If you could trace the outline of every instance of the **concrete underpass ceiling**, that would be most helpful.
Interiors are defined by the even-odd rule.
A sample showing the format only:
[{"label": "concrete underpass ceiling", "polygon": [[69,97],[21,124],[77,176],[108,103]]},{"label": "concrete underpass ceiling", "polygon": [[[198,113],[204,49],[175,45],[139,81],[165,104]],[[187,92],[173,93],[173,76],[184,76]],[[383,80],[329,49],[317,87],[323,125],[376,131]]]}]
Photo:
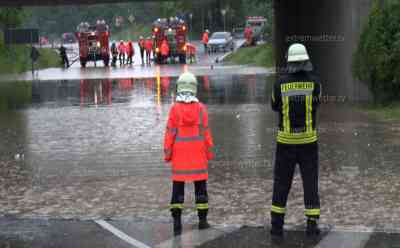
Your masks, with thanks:
[{"label": "concrete underpass ceiling", "polygon": [[88,4],[86,5],[93,4],[111,3],[124,2],[145,2],[164,1],[168,1],[166,0],[113,0],[0,0],[0,7],[9,6],[35,6],[56,5],[81,5]]}]

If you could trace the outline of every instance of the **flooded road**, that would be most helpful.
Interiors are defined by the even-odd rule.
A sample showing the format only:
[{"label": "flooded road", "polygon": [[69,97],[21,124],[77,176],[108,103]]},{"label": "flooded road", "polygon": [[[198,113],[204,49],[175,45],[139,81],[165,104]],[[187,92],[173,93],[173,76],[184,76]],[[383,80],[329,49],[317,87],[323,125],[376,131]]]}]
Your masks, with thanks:
[{"label": "flooded road", "polygon": [[[169,166],[162,161],[162,142],[168,110],[173,102],[176,83],[175,76],[143,79],[119,79],[23,82],[2,85],[10,90],[17,90],[21,94],[2,101],[4,110],[0,116],[1,171],[0,214],[21,217],[78,218],[82,219],[139,217],[157,220],[169,220],[170,176]],[[224,225],[261,225],[268,223],[272,186],[272,169],[274,154],[277,116],[270,110],[269,99],[272,78],[260,75],[212,75],[199,77],[199,97],[209,108],[210,123],[217,148],[217,157],[210,165],[210,219],[212,223]],[[338,98],[326,100],[321,109],[320,120],[320,148],[322,223],[343,227],[358,225],[392,230],[400,227],[400,201],[398,193],[400,189],[398,160],[400,152],[400,124],[380,122],[363,115]],[[287,220],[289,224],[296,225],[303,222],[303,203],[300,177],[297,173],[290,196]],[[193,196],[187,192],[185,218],[189,221],[196,221]]]}]

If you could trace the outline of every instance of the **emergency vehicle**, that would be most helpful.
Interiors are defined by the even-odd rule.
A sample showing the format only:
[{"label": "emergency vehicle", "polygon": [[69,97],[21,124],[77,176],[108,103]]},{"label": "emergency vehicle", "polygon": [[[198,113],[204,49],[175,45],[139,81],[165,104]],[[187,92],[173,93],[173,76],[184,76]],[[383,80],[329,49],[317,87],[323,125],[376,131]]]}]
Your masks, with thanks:
[{"label": "emergency vehicle", "polygon": [[263,39],[263,35],[265,30],[267,20],[265,17],[259,16],[248,16],[246,19],[246,29],[248,28],[252,31],[247,33],[251,35],[246,35],[246,30],[245,33],[246,43],[249,45],[256,45],[257,42]]},{"label": "emergency vehicle", "polygon": [[96,66],[96,61],[102,60],[105,66],[109,66],[110,59],[109,38],[110,34],[109,30],[108,25],[105,24],[105,21],[97,21],[96,25],[91,26],[87,23],[82,23],[78,25],[76,35],[79,45],[79,54],[81,66],[85,68],[87,61],[94,61]]},{"label": "emergency vehicle", "polygon": [[170,51],[169,56],[174,62],[177,57],[180,63],[185,64],[186,62],[186,55],[187,49],[186,45],[187,39],[188,28],[185,21],[176,17],[168,19],[165,18],[156,20],[153,24],[153,32],[155,48],[155,60],[159,65],[162,61],[161,50],[162,41],[167,39]]}]

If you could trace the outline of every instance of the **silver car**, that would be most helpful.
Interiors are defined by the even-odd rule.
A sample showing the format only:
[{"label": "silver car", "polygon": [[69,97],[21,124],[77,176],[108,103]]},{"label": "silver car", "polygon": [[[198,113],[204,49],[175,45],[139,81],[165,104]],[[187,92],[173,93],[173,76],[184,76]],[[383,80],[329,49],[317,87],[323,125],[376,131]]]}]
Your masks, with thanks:
[{"label": "silver car", "polygon": [[211,36],[208,44],[210,48],[211,52],[223,51],[225,52],[229,50],[233,50],[234,48],[234,43],[233,38],[230,32],[216,32],[211,35]]}]

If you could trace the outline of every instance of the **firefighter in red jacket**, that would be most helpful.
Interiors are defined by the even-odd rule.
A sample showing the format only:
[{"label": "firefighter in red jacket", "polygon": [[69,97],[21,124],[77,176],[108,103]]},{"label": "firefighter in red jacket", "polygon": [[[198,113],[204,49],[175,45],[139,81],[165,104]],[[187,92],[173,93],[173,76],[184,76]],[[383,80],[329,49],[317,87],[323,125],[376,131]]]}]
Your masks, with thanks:
[{"label": "firefighter in red jacket", "polygon": [[138,43],[139,47],[140,53],[142,64],[143,66],[145,62],[145,60],[144,62],[145,46],[145,38],[144,40],[143,36],[140,36]]},{"label": "firefighter in red jacket", "polygon": [[198,229],[205,229],[210,227],[207,221],[208,207],[207,181],[208,177],[208,161],[213,158],[214,154],[212,152],[213,142],[210,130],[208,126],[208,116],[206,107],[196,98],[197,88],[197,80],[193,74],[186,72],[179,77],[177,84],[177,95],[176,102],[172,107],[170,111],[165,136],[164,145],[165,161],[172,163],[172,178],[173,184],[171,206],[171,212],[174,223],[174,231],[175,235],[179,235],[182,230],[181,218],[184,200],[184,192],[185,182],[194,182],[196,205],[198,212],[199,222]]},{"label": "firefighter in red jacket", "polygon": [[204,46],[205,53],[209,52],[208,51],[209,35],[209,30],[205,30],[205,31],[202,36],[202,42]]},{"label": "firefighter in red jacket", "polygon": [[151,54],[153,50],[153,41],[151,37],[148,37],[145,42],[146,58],[146,64],[150,65],[151,63]]},{"label": "firefighter in red jacket", "polygon": [[161,46],[161,54],[163,63],[168,63],[168,59],[170,51],[169,45],[167,40],[163,40]]},{"label": "firefighter in red jacket", "polygon": [[121,40],[119,46],[118,44],[118,49],[119,55],[120,65],[124,65],[125,63],[126,47],[123,40]]},{"label": "firefighter in red jacket", "polygon": [[250,26],[247,26],[245,29],[244,34],[246,41],[246,45],[249,46],[253,45],[253,32]]}]

